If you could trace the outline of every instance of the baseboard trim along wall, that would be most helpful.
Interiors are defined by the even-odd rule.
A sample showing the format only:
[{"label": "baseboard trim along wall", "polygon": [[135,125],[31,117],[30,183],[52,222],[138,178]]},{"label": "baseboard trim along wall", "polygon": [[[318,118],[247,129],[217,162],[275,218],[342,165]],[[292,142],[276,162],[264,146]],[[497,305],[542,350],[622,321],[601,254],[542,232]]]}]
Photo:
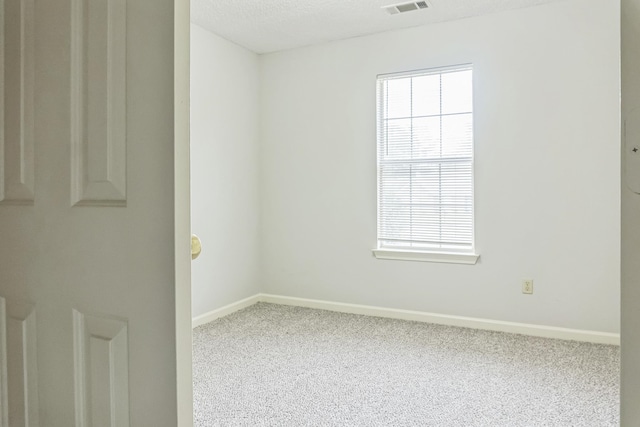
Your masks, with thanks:
[{"label": "baseboard trim along wall", "polygon": [[252,296],[230,304],[193,318],[192,323],[192,327],[194,328],[210,322],[238,311],[255,304],[261,301],[261,294],[257,294]]},{"label": "baseboard trim along wall", "polygon": [[531,336],[596,343],[601,344],[620,345],[620,334],[574,329],[510,322],[440,314],[398,309],[334,302],[261,293],[197,317],[193,319],[193,328],[252,305],[258,302],[262,302],[327,310],[331,311],[421,322],[486,330],[519,334]]}]

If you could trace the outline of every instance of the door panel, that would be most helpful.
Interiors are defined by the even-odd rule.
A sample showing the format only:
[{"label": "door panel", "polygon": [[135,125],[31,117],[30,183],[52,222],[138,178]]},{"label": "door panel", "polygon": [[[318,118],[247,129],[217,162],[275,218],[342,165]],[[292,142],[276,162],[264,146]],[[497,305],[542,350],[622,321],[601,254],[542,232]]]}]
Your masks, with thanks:
[{"label": "door panel", "polygon": [[76,393],[76,426],[129,426],[129,399],[128,362],[129,358],[127,324],[126,320],[99,316],[86,315],[74,309],[74,370]]},{"label": "door panel", "polygon": [[2,383],[1,390],[2,398],[0,422],[2,426],[30,427],[39,426],[36,348],[36,322],[34,308],[27,304],[8,303],[4,298],[0,298],[0,331],[4,334],[0,334],[0,360],[2,364],[0,368]]},{"label": "door panel", "polygon": [[58,0],[54,1],[2,0],[4,40],[2,90],[4,130],[0,174],[2,197],[0,216],[0,311],[0,426],[173,426],[177,425],[173,160],[174,140],[173,53],[174,2],[169,0]]},{"label": "door panel", "polygon": [[126,4],[124,0],[78,0],[73,3],[71,40],[72,94],[71,102],[72,126],[72,203],[78,205],[111,206],[126,206]]},{"label": "door panel", "polygon": [[4,103],[0,102],[0,112],[3,111],[2,104],[4,104],[4,132],[0,137],[0,204],[32,204],[34,199],[34,79],[34,0],[4,0],[5,24],[4,36],[6,41],[4,52]]}]

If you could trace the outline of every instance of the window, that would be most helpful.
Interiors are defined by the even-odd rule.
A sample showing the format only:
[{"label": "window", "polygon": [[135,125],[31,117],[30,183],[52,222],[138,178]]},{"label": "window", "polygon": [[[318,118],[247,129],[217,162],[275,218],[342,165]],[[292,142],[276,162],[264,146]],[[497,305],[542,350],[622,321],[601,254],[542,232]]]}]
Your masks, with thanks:
[{"label": "window", "polygon": [[467,263],[475,263],[478,257],[474,253],[473,150],[473,108],[472,69],[470,65],[459,66],[380,76],[377,81],[377,136],[378,206],[378,248],[374,252],[378,258],[390,258]]}]

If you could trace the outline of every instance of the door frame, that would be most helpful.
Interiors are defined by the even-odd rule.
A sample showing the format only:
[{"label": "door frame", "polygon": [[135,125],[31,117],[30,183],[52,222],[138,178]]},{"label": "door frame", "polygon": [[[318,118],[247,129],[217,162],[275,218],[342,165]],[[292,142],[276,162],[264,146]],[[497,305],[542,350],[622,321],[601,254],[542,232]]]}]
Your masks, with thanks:
[{"label": "door frame", "polygon": [[189,100],[190,90],[190,0],[174,0],[174,208],[175,287],[176,367],[177,395],[177,427],[193,427],[192,347],[191,290],[191,267],[190,244],[191,240],[190,207],[190,104]]}]

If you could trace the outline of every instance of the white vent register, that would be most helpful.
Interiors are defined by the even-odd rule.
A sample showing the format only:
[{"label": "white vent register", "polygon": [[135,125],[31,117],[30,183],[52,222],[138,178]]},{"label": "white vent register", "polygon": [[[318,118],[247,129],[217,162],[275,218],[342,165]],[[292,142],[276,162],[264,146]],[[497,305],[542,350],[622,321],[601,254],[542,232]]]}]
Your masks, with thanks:
[{"label": "white vent register", "polygon": [[430,6],[427,1],[418,1],[416,2],[412,2],[383,6],[382,8],[388,12],[386,13],[392,14],[396,14],[409,12],[424,9],[428,9]]}]

